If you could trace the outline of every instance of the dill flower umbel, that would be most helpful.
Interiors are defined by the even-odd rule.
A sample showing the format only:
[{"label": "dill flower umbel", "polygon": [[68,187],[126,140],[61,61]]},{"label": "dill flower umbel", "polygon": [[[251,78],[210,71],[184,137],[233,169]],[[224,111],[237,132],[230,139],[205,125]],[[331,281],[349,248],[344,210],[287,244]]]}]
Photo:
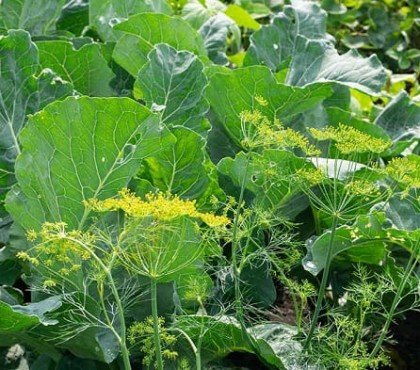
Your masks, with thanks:
[{"label": "dill flower umbel", "polygon": [[300,149],[307,155],[312,156],[316,156],[320,154],[320,150],[313,145],[310,144],[308,138],[293,129],[284,127],[282,123],[277,119],[272,122],[258,110],[249,111],[245,110],[240,113],[243,139],[241,142],[242,146],[246,148],[265,147],[274,147],[280,149]]},{"label": "dill flower umbel", "polygon": [[121,210],[133,218],[139,218],[152,217],[157,220],[168,221],[179,217],[186,216],[200,220],[211,227],[218,227],[223,226],[229,223],[229,219],[224,216],[218,216],[211,213],[202,213],[197,210],[195,201],[181,199],[178,196],[168,195],[161,193],[154,194],[150,193],[146,195],[144,200],[138,197],[127,189],[122,189],[118,194],[119,198],[111,198],[101,201],[96,199],[92,199],[85,202],[85,205],[95,211],[102,212]]},{"label": "dill flower umbel", "polygon": [[410,156],[402,158],[395,158],[390,161],[385,170],[387,174],[399,183],[404,186],[407,190],[412,189],[420,188],[420,157],[414,156]]},{"label": "dill flower umbel", "polygon": [[389,141],[374,137],[366,133],[360,131],[350,126],[339,124],[338,128],[334,127],[327,127],[323,129],[310,128],[309,131],[314,138],[321,141],[330,140],[335,141],[335,146],[342,154],[363,153],[371,152],[376,153],[381,153],[390,147],[392,143]]},{"label": "dill flower umbel", "polygon": [[67,224],[63,222],[52,223],[48,221],[42,225],[41,231],[37,232],[32,230],[27,233],[28,240],[33,241],[37,240],[39,243],[25,252],[21,251],[15,255],[20,259],[32,263],[32,265],[43,270],[43,275],[46,278],[43,283],[44,288],[50,288],[57,285],[57,279],[60,279],[80,270],[83,261],[88,261],[91,257],[91,253],[82,245],[90,245],[94,243],[95,239],[94,235],[75,230],[71,231],[67,231]]}]

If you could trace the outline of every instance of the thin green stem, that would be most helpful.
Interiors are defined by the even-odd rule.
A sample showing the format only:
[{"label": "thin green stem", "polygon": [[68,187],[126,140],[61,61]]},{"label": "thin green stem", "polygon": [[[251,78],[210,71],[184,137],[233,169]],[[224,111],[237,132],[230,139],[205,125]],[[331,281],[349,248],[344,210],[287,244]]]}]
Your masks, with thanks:
[{"label": "thin green stem", "polygon": [[311,341],[316,327],[318,323],[319,316],[322,306],[327,285],[329,275],[330,267],[332,259],[334,242],[338,221],[337,215],[333,215],[331,233],[327,251],[326,260],[322,278],[319,290],[316,304],[314,312],[311,320],[311,324],[308,335],[304,344],[304,349],[307,349]]},{"label": "thin green stem", "polygon": [[115,334],[119,342],[124,366],[124,370],[131,370],[131,366],[130,362],[129,353],[126,340],[126,326],[123,305],[117,288],[114,281],[110,268],[106,266],[100,258],[96,254],[93,249],[76,239],[68,237],[67,239],[72,241],[78,244],[84,248],[95,260],[101,268],[105,274],[110,286],[113,297],[117,306],[118,317],[120,325],[120,334],[117,333],[113,325],[110,327],[111,331]]},{"label": "thin green stem", "polygon": [[243,309],[241,297],[240,284],[240,275],[241,271],[238,265],[238,257],[239,241],[237,237],[239,225],[239,218],[241,207],[243,202],[245,189],[245,185],[249,163],[249,159],[247,156],[247,161],[243,178],[241,185],[240,194],[237,207],[233,226],[232,237],[232,261],[234,281],[235,297],[235,307],[237,319],[242,322],[243,318]]},{"label": "thin green stem", "polygon": [[151,281],[151,304],[153,321],[154,339],[156,359],[157,370],[163,370],[163,362],[161,346],[160,333],[160,327],[158,314],[157,299],[157,285],[156,280],[152,278]]},{"label": "thin green stem", "polygon": [[412,253],[408,262],[402,279],[398,287],[397,291],[393,300],[385,322],[382,328],[381,333],[376,343],[374,348],[371,353],[370,358],[374,358],[378,353],[382,347],[383,343],[384,342],[389,331],[390,325],[392,324],[396,310],[401,300],[402,295],[408,281],[413,271],[416,266],[418,261],[418,257],[414,257],[414,253]]}]

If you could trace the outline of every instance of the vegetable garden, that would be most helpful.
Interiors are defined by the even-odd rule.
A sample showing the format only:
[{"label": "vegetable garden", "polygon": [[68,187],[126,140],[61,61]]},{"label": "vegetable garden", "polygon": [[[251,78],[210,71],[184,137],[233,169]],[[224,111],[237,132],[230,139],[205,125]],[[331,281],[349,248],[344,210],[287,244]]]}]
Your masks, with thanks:
[{"label": "vegetable garden", "polygon": [[4,0],[0,2],[0,318],[0,369],[37,370],[225,369],[350,369],[418,369],[420,365],[419,337],[420,179],[420,92],[418,82],[420,59],[420,8],[417,1],[385,0],[290,0]]}]

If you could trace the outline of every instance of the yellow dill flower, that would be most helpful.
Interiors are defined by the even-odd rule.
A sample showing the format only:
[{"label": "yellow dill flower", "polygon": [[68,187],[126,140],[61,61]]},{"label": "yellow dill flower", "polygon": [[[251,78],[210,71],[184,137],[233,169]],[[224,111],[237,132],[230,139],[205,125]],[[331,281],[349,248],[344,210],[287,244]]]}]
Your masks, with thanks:
[{"label": "yellow dill flower", "polygon": [[308,168],[303,168],[298,170],[295,174],[298,181],[301,182],[306,186],[314,186],[319,184],[323,182],[326,178],[326,177],[324,173],[321,169],[317,168],[307,169]]},{"label": "yellow dill flower", "polygon": [[368,197],[375,197],[380,195],[379,191],[373,183],[366,180],[355,180],[350,182],[345,185],[345,189],[350,193],[356,195],[358,195]]},{"label": "yellow dill flower", "polygon": [[264,106],[264,107],[268,105],[268,103],[266,99],[262,96],[261,95],[257,95],[256,94],[255,99],[259,105]]},{"label": "yellow dill flower", "polygon": [[323,129],[310,128],[309,131],[314,138],[321,141],[328,140],[334,141],[337,149],[344,154],[373,152],[374,153],[381,153],[390,147],[392,143],[389,141],[374,137],[349,126],[343,124],[339,124],[338,128],[332,127],[327,127]]},{"label": "yellow dill flower", "polygon": [[178,196],[166,195],[162,193],[153,194],[151,193],[147,194],[144,200],[136,196],[127,189],[124,189],[119,192],[119,198],[111,198],[101,201],[94,199],[87,201],[85,204],[92,209],[98,212],[103,212],[121,210],[131,217],[138,218],[152,217],[157,220],[168,221],[179,217],[186,216],[202,220],[206,224],[211,227],[216,227],[225,225],[229,223],[229,219],[224,216],[219,216],[209,213],[202,213],[197,210],[195,201],[181,199]]},{"label": "yellow dill flower", "polygon": [[408,189],[420,188],[420,157],[412,155],[407,157],[401,158],[396,158],[392,159],[385,169],[386,173],[398,182]]},{"label": "yellow dill flower", "polygon": [[38,236],[38,234],[32,229],[31,229],[27,231],[26,236],[28,241],[32,241],[31,242],[36,240]]},{"label": "yellow dill flower", "polygon": [[36,258],[31,256],[26,252],[21,251],[16,254],[16,257],[22,260],[22,261],[26,261],[31,263],[35,266],[38,266],[39,264],[39,260]]},{"label": "yellow dill flower", "polygon": [[57,285],[56,281],[55,281],[52,279],[48,279],[43,282],[43,287],[46,288],[51,288],[56,286]]}]

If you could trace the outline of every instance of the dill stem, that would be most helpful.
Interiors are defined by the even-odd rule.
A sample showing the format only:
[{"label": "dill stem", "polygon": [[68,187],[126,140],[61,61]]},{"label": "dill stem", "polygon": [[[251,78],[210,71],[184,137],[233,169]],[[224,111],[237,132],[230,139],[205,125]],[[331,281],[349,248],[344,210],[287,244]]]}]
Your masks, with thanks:
[{"label": "dill stem", "polygon": [[401,281],[398,287],[397,291],[393,300],[385,322],[382,328],[380,336],[376,342],[375,346],[370,355],[371,360],[378,354],[387,335],[395,314],[395,312],[399,304],[404,290],[406,286],[407,282],[415,267],[418,261],[418,257],[416,258],[414,257],[414,253],[411,253],[410,258],[405,269],[405,272]]},{"label": "dill stem", "polygon": [[[124,370],[132,370],[129,355],[129,351],[127,347],[126,336],[126,326],[123,305],[114,280],[111,272],[111,268],[106,266],[102,260],[96,254],[94,250],[85,244],[74,238],[66,238],[78,244],[88,252],[95,260],[101,268],[105,274],[110,286],[113,297],[117,306],[118,317],[120,324],[120,334],[117,333],[112,324],[110,329],[116,336],[120,345],[121,354],[123,361],[124,366]],[[107,316],[106,307],[105,309],[104,315]],[[102,301],[103,305],[105,303]]]},{"label": "dill stem", "polygon": [[157,302],[157,284],[155,279],[151,278],[151,305],[153,321],[153,329],[154,333],[153,335],[155,347],[156,360],[157,370],[163,370],[163,360],[162,356],[160,336],[159,323],[158,311]]},{"label": "dill stem", "polygon": [[239,225],[239,216],[242,204],[244,198],[245,186],[249,164],[249,157],[247,157],[247,161],[243,178],[241,185],[240,194],[237,207],[233,226],[232,237],[232,259],[233,271],[235,294],[235,304],[236,316],[238,320],[242,323],[243,319],[243,310],[241,298],[240,283],[240,278],[241,270],[238,264],[238,258],[239,240],[237,240],[238,229]]},{"label": "dill stem", "polygon": [[303,348],[305,350],[307,349],[310,343],[317,325],[319,316],[322,306],[327,285],[330,268],[333,253],[332,253],[336,231],[338,223],[338,217],[334,213],[332,220],[331,234],[328,246],[325,265],[319,290],[315,308],[311,321],[310,329]]}]

